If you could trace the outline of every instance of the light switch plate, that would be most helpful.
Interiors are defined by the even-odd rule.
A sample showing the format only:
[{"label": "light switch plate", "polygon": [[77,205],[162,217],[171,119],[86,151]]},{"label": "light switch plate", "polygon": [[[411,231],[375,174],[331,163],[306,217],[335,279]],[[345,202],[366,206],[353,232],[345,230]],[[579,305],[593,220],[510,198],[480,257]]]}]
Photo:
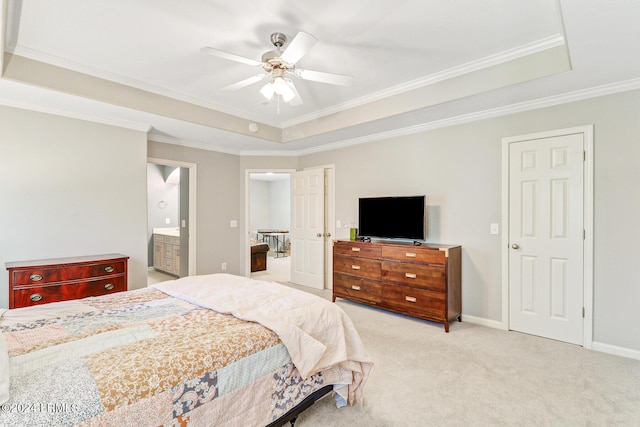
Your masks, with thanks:
[{"label": "light switch plate", "polygon": [[237,220],[231,220],[230,223],[230,227],[232,228],[236,228],[238,225]]},{"label": "light switch plate", "polygon": [[491,223],[490,226],[490,234],[494,235],[498,235],[499,233],[499,224],[497,223]]}]

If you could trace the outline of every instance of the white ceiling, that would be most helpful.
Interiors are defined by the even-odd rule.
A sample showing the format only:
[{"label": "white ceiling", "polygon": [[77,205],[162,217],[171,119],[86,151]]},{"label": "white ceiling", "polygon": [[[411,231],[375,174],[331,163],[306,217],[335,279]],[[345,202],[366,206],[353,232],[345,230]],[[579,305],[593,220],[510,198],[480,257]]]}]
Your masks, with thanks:
[{"label": "white ceiling", "polygon": [[[172,0],[1,0],[4,12],[3,33],[5,54],[0,89],[0,103],[151,131],[150,139],[241,154],[298,154],[512,111],[640,87],[640,24],[640,0],[398,0],[394,1],[364,0],[309,2],[290,0],[260,1]],[[268,35],[281,31],[291,40],[299,30],[309,32],[320,40],[296,65],[302,68],[354,76],[355,84],[349,88],[295,79],[295,84],[305,104],[298,106],[263,104],[259,83],[236,91],[220,91],[223,87],[259,73],[255,67],[204,54],[199,50],[206,45],[257,60],[272,47]],[[102,94],[81,84],[82,77],[38,68],[43,63],[124,85]],[[139,90],[164,96],[146,105]],[[260,131],[252,133],[247,124],[258,123]],[[54,75],[66,82],[57,85]]]}]

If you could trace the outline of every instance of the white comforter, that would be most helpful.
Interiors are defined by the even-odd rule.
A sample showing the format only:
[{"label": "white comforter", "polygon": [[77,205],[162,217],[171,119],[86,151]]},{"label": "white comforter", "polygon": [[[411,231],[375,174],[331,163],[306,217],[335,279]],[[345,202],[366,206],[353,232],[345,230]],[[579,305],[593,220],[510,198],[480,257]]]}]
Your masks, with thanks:
[{"label": "white comforter", "polygon": [[352,372],[353,381],[348,387],[348,403],[352,404],[360,400],[362,395],[362,390],[373,364],[352,322],[342,309],[335,304],[314,295],[272,282],[266,282],[228,274],[207,275],[187,277],[154,285],[157,289],[170,295],[221,313],[227,313],[244,320],[257,322],[274,331],[280,338],[289,352],[292,360],[303,378],[330,367],[338,365]]}]

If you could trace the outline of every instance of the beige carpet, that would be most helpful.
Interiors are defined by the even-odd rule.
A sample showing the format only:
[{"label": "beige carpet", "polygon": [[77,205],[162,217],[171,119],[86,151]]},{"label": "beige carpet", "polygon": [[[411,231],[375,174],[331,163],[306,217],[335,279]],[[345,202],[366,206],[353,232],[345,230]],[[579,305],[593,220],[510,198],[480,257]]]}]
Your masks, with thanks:
[{"label": "beige carpet", "polygon": [[250,277],[257,280],[270,281],[285,283],[289,281],[291,277],[291,256],[277,258],[269,256],[267,259],[267,270],[251,273]]},{"label": "beige carpet", "polygon": [[[452,324],[450,333],[445,333],[441,325],[414,319],[338,299],[338,303],[353,320],[375,364],[365,389],[364,404],[337,409],[331,396],[320,401],[298,417],[297,427],[349,426],[354,427],[415,426],[623,426],[640,425],[640,361],[587,350],[581,347],[514,332],[507,332],[463,322]],[[329,291],[314,292],[330,299]]]}]

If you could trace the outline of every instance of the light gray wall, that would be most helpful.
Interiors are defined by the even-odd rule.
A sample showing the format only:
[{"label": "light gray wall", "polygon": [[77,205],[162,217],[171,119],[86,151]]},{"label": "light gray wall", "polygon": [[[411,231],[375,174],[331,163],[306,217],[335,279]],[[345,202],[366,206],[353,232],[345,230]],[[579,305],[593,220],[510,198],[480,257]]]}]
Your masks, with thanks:
[{"label": "light gray wall", "polygon": [[[270,227],[269,224],[269,198],[270,194],[269,189],[269,185],[268,181],[251,179],[250,182],[250,199],[249,203],[250,209],[249,227],[250,231],[256,231],[259,229],[265,229]],[[256,238],[253,234],[252,237]]]},{"label": "light gray wall", "polygon": [[[146,133],[41,113],[0,106],[0,224],[3,224],[0,240],[0,266],[4,267],[4,262],[115,253],[120,253],[129,256],[129,289],[146,287],[147,258],[146,241]],[[0,307],[8,307],[8,274],[0,274]]]},{"label": "light gray wall", "polygon": [[[196,252],[196,274],[207,274],[221,272],[221,263],[227,263],[227,273],[242,274],[240,257],[241,227],[241,199],[240,156],[150,141],[148,145],[148,157],[192,163],[197,164],[197,173]],[[238,221],[238,227],[230,228],[231,219]]]},{"label": "light gray wall", "polygon": [[269,206],[270,228],[285,230],[290,230],[291,226],[291,179],[283,179],[281,180],[271,181],[269,187],[269,193],[270,197]]},{"label": "light gray wall", "polygon": [[[461,245],[463,249],[462,272],[462,314],[490,320],[501,321],[501,259],[500,236],[489,235],[489,223],[501,223],[501,139],[505,137],[591,124],[595,125],[595,144],[594,326],[594,343],[640,351],[640,319],[637,315],[637,306],[640,299],[640,267],[637,244],[640,239],[640,192],[637,187],[640,182],[640,91],[632,91],[491,119],[300,157],[300,168],[335,163],[336,217],[344,223],[357,222],[357,198],[365,195],[407,193],[428,195],[429,209],[428,241]],[[348,229],[337,230],[337,238],[347,238]]]},{"label": "light gray wall", "polygon": [[291,216],[291,194],[290,179],[285,179],[270,181],[250,179],[250,230],[254,231],[258,229],[271,229],[290,230]]}]

